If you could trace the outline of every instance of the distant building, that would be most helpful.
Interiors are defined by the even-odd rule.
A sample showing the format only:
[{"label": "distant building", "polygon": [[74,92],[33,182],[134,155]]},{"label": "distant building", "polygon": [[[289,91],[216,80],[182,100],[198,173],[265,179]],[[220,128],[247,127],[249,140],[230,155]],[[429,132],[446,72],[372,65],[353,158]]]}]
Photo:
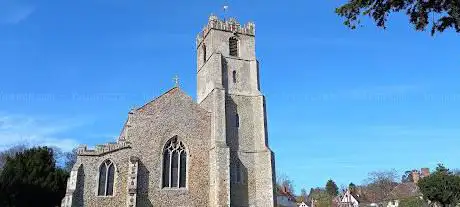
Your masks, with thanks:
[{"label": "distant building", "polygon": [[359,200],[359,196],[360,195],[356,194],[350,192],[352,191],[348,190],[343,193],[343,194],[339,196],[339,201],[337,204],[338,207],[359,207],[360,202]]},{"label": "distant building", "polygon": [[277,188],[277,206],[280,207],[297,207],[297,205],[295,197],[289,190],[289,189],[284,186]]},{"label": "distant building", "polygon": [[388,199],[387,198],[385,202],[383,202],[383,206],[390,207],[399,207],[400,203],[402,199],[413,198],[420,198],[421,200],[422,195],[418,187],[415,183],[411,182],[406,182],[408,183],[402,183],[398,185],[392,190]]},{"label": "distant building", "polygon": [[411,174],[412,180],[414,183],[418,183],[420,179],[421,179],[430,175],[430,169],[428,168],[421,168],[421,170],[420,171],[416,170],[413,170]]},{"label": "distant building", "polygon": [[373,201],[370,201],[365,195],[361,194],[361,189],[356,192],[351,192],[350,190],[346,190],[348,191],[345,191],[340,195],[336,197],[332,200],[333,207],[370,207],[379,206],[378,204]]},{"label": "distant building", "polygon": [[422,178],[426,177],[430,175],[430,169],[428,168],[421,168],[421,178]]},{"label": "distant building", "polygon": [[306,203],[302,202],[298,204],[298,207],[309,207]]}]

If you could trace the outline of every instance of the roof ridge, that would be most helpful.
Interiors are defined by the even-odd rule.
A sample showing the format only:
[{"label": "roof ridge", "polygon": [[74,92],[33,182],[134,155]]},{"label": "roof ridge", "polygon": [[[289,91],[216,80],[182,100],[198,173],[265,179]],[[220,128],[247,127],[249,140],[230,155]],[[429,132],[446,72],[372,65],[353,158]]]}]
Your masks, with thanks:
[{"label": "roof ridge", "polygon": [[150,104],[151,103],[152,103],[159,99],[165,95],[176,89],[179,89],[180,91],[180,88],[176,86],[174,86],[174,87],[170,89],[162,94],[155,98],[150,101],[149,101],[136,109],[133,109],[136,111]]}]

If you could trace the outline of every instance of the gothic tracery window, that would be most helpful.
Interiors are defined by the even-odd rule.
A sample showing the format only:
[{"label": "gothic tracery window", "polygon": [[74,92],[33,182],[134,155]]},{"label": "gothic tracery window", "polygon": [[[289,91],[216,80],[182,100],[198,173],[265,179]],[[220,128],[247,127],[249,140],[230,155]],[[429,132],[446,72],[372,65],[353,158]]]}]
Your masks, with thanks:
[{"label": "gothic tracery window", "polygon": [[167,142],[164,148],[163,155],[163,188],[181,188],[186,187],[187,171],[187,153],[184,144],[180,141],[177,140],[177,137],[174,137]]},{"label": "gothic tracery window", "polygon": [[113,194],[114,185],[115,171],[115,167],[113,162],[109,160],[105,160],[101,165],[99,169],[99,176],[98,195],[101,196],[112,196]]},{"label": "gothic tracery window", "polygon": [[238,56],[238,39],[235,37],[230,37],[229,42],[229,55],[232,56]]}]

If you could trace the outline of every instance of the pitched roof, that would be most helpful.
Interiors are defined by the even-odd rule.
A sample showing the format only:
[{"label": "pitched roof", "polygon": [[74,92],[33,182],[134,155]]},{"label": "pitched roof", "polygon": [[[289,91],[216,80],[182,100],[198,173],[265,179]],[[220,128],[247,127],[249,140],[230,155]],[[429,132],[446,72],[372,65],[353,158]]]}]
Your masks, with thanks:
[{"label": "pitched roof", "polygon": [[[148,113],[150,107],[162,101],[163,100],[167,100],[169,96],[170,97],[174,96],[178,96],[183,100],[193,103],[192,106],[193,107],[198,110],[203,112],[204,113],[208,113],[210,112],[201,107],[194,101],[193,101],[192,97],[187,94],[181,89],[178,87],[173,87],[159,96],[151,100],[140,107],[132,109],[128,114],[132,114],[138,112]],[[128,118],[125,122],[118,138],[118,140],[123,140],[125,139],[124,135],[128,121]]]},{"label": "pitched roof", "polygon": [[390,193],[388,200],[392,200],[404,198],[419,196],[421,195],[421,193],[418,187],[415,183],[411,182],[405,182],[407,183],[402,183],[396,186]]},{"label": "pitched roof", "polygon": [[289,198],[289,200],[295,201],[295,196],[291,193],[287,187],[283,186],[279,187],[277,187],[277,191],[279,196],[285,196]]},{"label": "pitched roof", "polygon": [[[136,109],[133,110],[138,111],[140,111],[149,105],[160,100],[166,96],[172,94],[176,93],[174,92],[179,92],[187,96],[189,96],[178,87],[173,87],[159,96],[150,101],[146,103],[142,106]],[[191,97],[190,98],[191,100]]]},{"label": "pitched roof", "polygon": [[343,195],[339,196],[339,200],[340,202],[345,194],[349,194],[350,195],[357,201],[359,202],[357,203],[363,204],[372,203],[366,196],[360,193],[356,192],[350,192],[350,190],[346,190],[348,191],[345,191],[344,195]]}]

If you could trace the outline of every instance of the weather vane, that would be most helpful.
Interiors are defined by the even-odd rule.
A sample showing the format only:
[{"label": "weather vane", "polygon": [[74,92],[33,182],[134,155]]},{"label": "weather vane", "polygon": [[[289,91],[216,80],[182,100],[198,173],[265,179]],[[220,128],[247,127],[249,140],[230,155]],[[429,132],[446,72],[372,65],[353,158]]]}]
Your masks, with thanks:
[{"label": "weather vane", "polygon": [[225,0],[223,8],[223,12],[224,20],[226,19],[227,13],[229,8],[227,0],[226,2]]}]

